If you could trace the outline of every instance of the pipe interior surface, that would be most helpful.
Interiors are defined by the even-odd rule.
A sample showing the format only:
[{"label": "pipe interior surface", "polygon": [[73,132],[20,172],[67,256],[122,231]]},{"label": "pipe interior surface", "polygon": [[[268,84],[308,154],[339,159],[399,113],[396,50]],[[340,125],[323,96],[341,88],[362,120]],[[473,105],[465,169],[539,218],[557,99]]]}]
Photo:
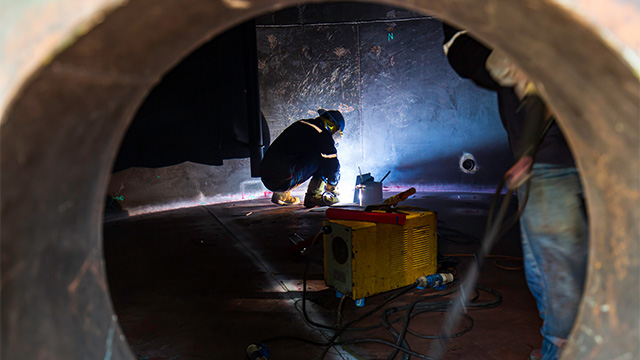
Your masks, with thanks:
[{"label": "pipe interior surface", "polygon": [[[155,83],[184,57],[214,35],[255,16],[298,3],[292,0],[174,0],[170,1],[134,0],[108,11],[103,20],[43,65],[24,83],[4,111],[1,131],[2,234],[2,329],[2,359],[50,359],[67,358],[134,359],[118,325],[109,298],[102,255],[101,234],[104,195],[118,146],[137,108]],[[559,5],[564,1],[464,0],[391,0],[378,2],[423,12],[467,29],[489,44],[505,51],[532,77],[555,113],[579,164],[587,197],[591,239],[588,281],[579,319],[563,359],[640,358],[638,347],[640,308],[638,296],[639,268],[639,169],[638,156],[639,128],[639,80],[627,61],[578,13]]]}]

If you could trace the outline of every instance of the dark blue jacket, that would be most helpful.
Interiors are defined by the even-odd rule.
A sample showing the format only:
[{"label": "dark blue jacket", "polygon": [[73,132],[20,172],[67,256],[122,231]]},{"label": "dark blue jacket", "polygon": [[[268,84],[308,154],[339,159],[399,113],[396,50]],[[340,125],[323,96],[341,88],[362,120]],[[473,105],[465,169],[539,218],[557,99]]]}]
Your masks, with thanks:
[{"label": "dark blue jacket", "polygon": [[337,156],[337,152],[331,132],[324,128],[321,118],[299,120],[288,127],[274,140],[267,150],[261,163],[261,175],[263,183],[272,191],[286,191],[285,187],[292,188],[307,180],[310,176],[318,176],[324,178],[330,185],[337,185],[340,176],[339,172],[340,166]]}]

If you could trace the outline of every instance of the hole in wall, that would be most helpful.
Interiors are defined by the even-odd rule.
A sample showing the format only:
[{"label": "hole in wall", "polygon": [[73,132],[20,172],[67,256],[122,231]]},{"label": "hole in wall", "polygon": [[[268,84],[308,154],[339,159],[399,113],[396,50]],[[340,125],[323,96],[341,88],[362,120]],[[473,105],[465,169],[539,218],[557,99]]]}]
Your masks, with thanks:
[{"label": "hole in wall", "polygon": [[462,172],[469,174],[475,174],[478,170],[478,168],[476,160],[473,154],[465,152],[460,158],[459,161],[459,167]]}]

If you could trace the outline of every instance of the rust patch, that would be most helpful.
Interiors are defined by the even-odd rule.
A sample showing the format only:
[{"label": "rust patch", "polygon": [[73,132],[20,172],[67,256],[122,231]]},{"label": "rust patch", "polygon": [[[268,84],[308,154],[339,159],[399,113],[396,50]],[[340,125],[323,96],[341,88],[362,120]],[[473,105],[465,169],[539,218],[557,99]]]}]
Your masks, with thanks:
[{"label": "rust patch", "polygon": [[71,294],[75,293],[79,285],[79,284],[90,265],[90,256],[85,259],[78,273],[74,279],[68,286],[68,290]]},{"label": "rust patch", "polygon": [[[640,14],[638,7],[631,2],[617,1],[611,1],[603,2],[599,0],[581,0],[577,8],[577,12],[584,15],[591,21],[595,22],[600,27],[604,29],[608,29],[630,48],[640,49],[640,37],[638,37],[637,19]],[[605,36],[602,36],[606,41],[612,41]],[[561,1],[560,5],[565,5]]]},{"label": "rust patch", "polygon": [[278,44],[278,41],[276,36],[274,35],[268,35],[267,38],[271,49],[275,49]]},{"label": "rust patch", "polygon": [[378,45],[379,46],[375,46],[370,49],[370,52],[374,53],[378,57],[380,56],[382,48]]},{"label": "rust patch", "polygon": [[340,58],[350,53],[350,50],[346,49],[342,47],[338,47],[334,49],[334,54]]},{"label": "rust patch", "polygon": [[598,159],[596,163],[597,172],[594,177],[597,185],[600,189],[605,189],[604,193],[607,200],[607,211],[613,215],[613,223],[609,228],[611,232],[609,236],[609,243],[612,250],[612,258],[617,280],[622,280],[627,276],[632,263],[630,256],[631,245],[630,236],[627,232],[629,226],[624,204],[627,200],[632,199],[637,202],[640,197],[638,190],[629,187],[621,176],[615,173],[605,170],[611,167],[611,160],[609,154],[602,154]]},{"label": "rust patch", "polygon": [[354,111],[354,107],[350,106],[346,104],[341,103],[338,107],[338,110],[343,113],[348,113]]},{"label": "rust patch", "polygon": [[609,298],[609,303],[613,304],[613,306],[609,306],[607,313],[602,315],[608,317],[610,329],[613,331],[621,329],[620,315],[618,311],[617,303],[615,298],[616,290],[616,280],[613,275],[609,275],[610,279],[605,283],[606,290],[606,294],[605,298]]}]

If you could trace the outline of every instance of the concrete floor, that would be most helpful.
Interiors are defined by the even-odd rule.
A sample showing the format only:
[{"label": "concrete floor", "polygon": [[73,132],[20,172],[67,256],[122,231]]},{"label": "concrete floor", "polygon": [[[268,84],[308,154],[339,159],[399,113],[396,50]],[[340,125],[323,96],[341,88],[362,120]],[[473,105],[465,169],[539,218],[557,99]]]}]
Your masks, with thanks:
[{"label": "concrete floor", "polygon": [[[295,233],[307,239],[320,230],[325,209],[306,209],[301,206],[277,207],[266,198],[248,201],[188,208],[109,221],[104,223],[104,251],[112,299],[123,330],[132,349],[139,359],[246,359],[245,350],[249,344],[280,336],[296,336],[323,343],[330,334],[306,324],[300,310],[305,257],[289,253],[289,237]],[[496,257],[486,260],[478,283],[502,293],[503,301],[499,306],[491,309],[469,309],[474,322],[472,330],[451,342],[444,359],[510,360],[526,359],[532,349],[539,348],[542,340],[539,330],[541,323],[532,297],[527,289],[521,263]],[[461,277],[478,245],[471,237],[481,238],[491,195],[480,193],[420,193],[404,203],[437,211],[439,222],[439,255],[452,255],[447,259],[457,261],[457,274]],[[308,279],[307,310],[314,321],[329,325],[334,324],[339,301],[323,281],[322,247],[319,243],[311,251]],[[323,349],[303,342],[286,339],[268,343],[273,359],[319,359]],[[386,359],[393,349],[374,343],[359,343],[332,349],[324,359]],[[410,328],[422,334],[437,335],[444,317],[443,313],[428,313],[412,318]],[[376,307],[395,292],[369,297],[365,308],[356,308],[348,298],[344,305],[343,324]],[[515,228],[495,246],[493,254],[520,256],[519,233]],[[340,339],[345,340],[372,338],[394,341],[389,332],[381,327],[367,331],[348,331]],[[421,297],[438,293],[433,290],[412,290],[384,307],[401,306]],[[427,354],[434,341],[406,335],[412,351]],[[361,322],[358,327],[380,324],[380,311]],[[480,301],[491,301],[494,296],[481,291]],[[459,328],[468,323],[463,319]],[[472,237],[461,236],[459,231]]]}]

